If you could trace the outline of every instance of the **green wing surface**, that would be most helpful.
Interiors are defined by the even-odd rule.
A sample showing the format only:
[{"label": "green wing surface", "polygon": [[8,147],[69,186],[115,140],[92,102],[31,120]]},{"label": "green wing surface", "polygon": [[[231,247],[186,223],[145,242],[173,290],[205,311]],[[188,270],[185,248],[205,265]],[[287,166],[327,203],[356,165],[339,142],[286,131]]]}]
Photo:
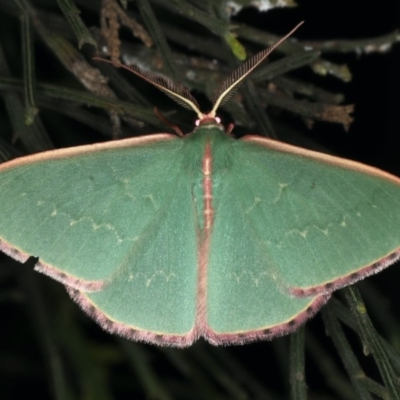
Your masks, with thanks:
[{"label": "green wing surface", "polygon": [[[272,227],[269,223],[264,224],[260,221],[264,217],[258,214],[253,217],[258,220],[256,225],[250,214],[257,201],[250,202],[252,185],[245,185],[230,177],[219,198],[215,208],[215,218],[210,246],[208,270],[207,307],[208,325],[217,336],[209,335],[217,343],[227,340],[240,342],[264,337],[268,338],[293,330],[310,317],[326,302],[328,296],[314,296],[303,298],[294,298],[285,289],[285,283],[279,260],[274,260],[269,253],[269,248],[266,244]],[[258,223],[263,225],[262,232],[258,231]],[[297,264],[294,258],[293,267]]]},{"label": "green wing surface", "polygon": [[[400,179],[377,169],[355,162],[282,144],[265,139],[254,137],[242,144],[249,147],[248,155],[249,159],[246,170],[254,176],[254,194],[265,198],[262,216],[270,208],[272,219],[270,223],[272,227],[266,243],[269,247],[269,254],[274,261],[280,260],[281,272],[287,287],[307,289],[315,287],[320,291],[332,290],[335,282],[346,283],[345,276],[352,281],[374,272],[374,267],[379,269],[395,261],[399,257],[400,239]],[[257,231],[263,231],[261,219],[253,218]],[[269,199],[267,186],[273,186]],[[261,190],[267,195],[262,196]]]},{"label": "green wing surface", "polygon": [[32,255],[39,257],[37,269],[63,282],[85,309],[107,329],[146,340],[163,342],[163,337],[154,340],[155,335],[177,335],[180,341],[191,332],[195,323],[197,272],[197,248],[194,210],[191,195],[191,184],[181,170],[182,148],[183,142],[171,135],[156,135],[146,138],[131,139],[40,154],[7,163],[0,168],[0,207],[2,211],[0,234],[2,250],[21,261]]},{"label": "green wing surface", "polygon": [[218,333],[266,330],[286,331],[314,305],[323,302],[321,296],[383,268],[399,258],[400,230],[400,180],[393,176],[365,165],[305,150],[257,137],[247,136],[244,140],[232,141],[229,149],[230,161],[225,170],[217,163],[216,168],[223,170],[221,185],[215,189],[214,209],[215,217],[209,254],[207,308],[210,328]]}]

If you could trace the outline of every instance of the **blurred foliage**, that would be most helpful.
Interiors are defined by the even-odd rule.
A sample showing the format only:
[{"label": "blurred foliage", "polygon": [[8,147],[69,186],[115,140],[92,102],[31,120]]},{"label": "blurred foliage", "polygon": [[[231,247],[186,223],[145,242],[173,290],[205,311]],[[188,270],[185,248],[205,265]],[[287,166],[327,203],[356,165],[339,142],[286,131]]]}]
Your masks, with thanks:
[{"label": "blurred foliage", "polygon": [[[208,109],[215,87],[240,60],[273,43],[303,18],[307,22],[295,35],[297,39],[285,42],[220,111],[225,123],[234,122],[236,135],[255,132],[302,146],[362,159],[363,155],[344,144],[356,140],[358,149],[366,149],[365,161],[380,163],[383,158],[393,160],[380,165],[400,174],[399,153],[383,133],[397,129],[386,122],[391,120],[384,94],[364,91],[367,84],[381,90],[386,73],[369,64],[363,83],[353,86],[351,63],[356,71],[369,61],[354,58],[364,53],[383,61],[391,55],[393,44],[400,39],[393,16],[400,9],[388,1],[379,11],[356,2],[351,10],[346,2],[326,1],[322,10],[315,2],[298,2],[297,8],[259,12],[275,5],[293,7],[294,1],[158,0],[9,0],[0,2],[0,157],[3,161],[21,155],[52,149],[170,130],[153,112],[155,106],[185,132],[190,132],[195,116],[186,110],[178,110],[174,103],[144,82],[109,65],[94,62],[91,57],[98,55],[166,75],[183,83],[198,96],[204,111]],[[129,342],[105,333],[71,302],[61,285],[32,271],[34,259],[22,265],[0,254],[0,302],[2,321],[0,336],[0,398],[81,399],[101,400],[135,398],[166,399],[400,399],[400,335],[399,304],[396,300],[399,268],[394,266],[384,273],[338,293],[315,319],[291,336],[249,345],[215,348],[201,340],[189,349],[179,350]],[[375,123],[366,109],[357,115],[358,100],[362,101],[367,96],[380,112]],[[332,33],[323,25],[338,14],[335,33],[347,39],[332,39]],[[370,150],[359,143],[366,142],[365,127],[373,129]],[[356,100],[355,128],[351,124],[353,107],[346,97]],[[364,123],[358,142],[356,125]],[[359,21],[359,9],[364,11],[365,22]],[[358,98],[352,90],[363,91]],[[385,155],[372,158],[372,152]],[[386,104],[384,119],[381,104]],[[397,86],[393,75],[390,85]]]}]

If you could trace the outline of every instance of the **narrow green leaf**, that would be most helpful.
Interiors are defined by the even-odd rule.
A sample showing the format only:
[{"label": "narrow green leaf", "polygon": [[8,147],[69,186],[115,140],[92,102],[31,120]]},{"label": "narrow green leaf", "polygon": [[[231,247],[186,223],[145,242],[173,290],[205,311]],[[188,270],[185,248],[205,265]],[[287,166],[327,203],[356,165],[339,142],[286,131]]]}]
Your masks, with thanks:
[{"label": "narrow green leaf", "polygon": [[179,10],[179,13],[190,19],[191,19],[206,27],[212,32],[222,38],[228,37],[230,31],[230,27],[227,21],[216,17],[205,12],[198,8],[183,0],[170,0],[169,2],[165,2],[162,0],[155,0],[155,2],[174,11]]},{"label": "narrow green leaf", "polygon": [[[308,354],[310,355],[316,366],[316,370],[325,378],[326,386],[329,387],[338,399],[347,400],[354,400],[354,391],[351,384],[344,370],[343,372],[342,364],[337,362],[337,352],[331,352],[329,347],[325,345],[324,337],[321,338],[316,335],[309,329],[306,336],[306,349]],[[327,307],[331,307],[335,299],[333,297]],[[312,364],[310,358],[308,361],[308,365]]]},{"label": "narrow green leaf", "polygon": [[22,46],[23,60],[24,92],[25,106],[26,110],[25,119],[25,123],[30,126],[33,122],[35,117],[39,110],[36,105],[35,94],[35,88],[36,84],[35,79],[35,75],[34,58],[32,36],[30,21],[30,17],[27,12],[23,12],[21,16],[21,28]]},{"label": "narrow green leaf", "polygon": [[[39,83],[37,85],[38,97],[44,95],[58,99],[69,100],[81,104],[83,103],[88,105],[95,106],[110,110],[120,114],[126,114],[132,117],[149,123],[156,127],[165,128],[165,126],[156,116],[153,109],[137,105],[133,105],[127,102],[99,96],[85,92],[54,85]],[[21,80],[10,78],[0,78],[0,89],[12,89],[22,91],[23,87]]]},{"label": "narrow green leaf", "polygon": [[251,110],[253,115],[255,116],[255,122],[259,131],[261,135],[268,137],[278,139],[276,134],[269,118],[263,107],[258,89],[254,83],[249,80],[243,85],[242,92],[243,92],[247,108]]},{"label": "narrow green leaf", "polygon": [[[70,374],[70,384],[78,394],[74,397],[75,399],[96,400],[114,400],[109,384],[109,379],[105,363],[100,362],[98,355],[101,349],[94,349],[94,343],[85,337],[74,316],[73,308],[71,302],[64,302],[61,307],[61,313],[56,316],[56,327],[57,337],[66,359],[65,365],[68,365]],[[72,380],[74,384],[71,384]]]},{"label": "narrow green leaf", "polygon": [[281,76],[291,71],[311,64],[320,56],[320,52],[316,51],[309,51],[305,52],[299,52],[288,56],[276,61],[268,63],[266,66],[262,66],[252,73],[251,77],[253,81],[258,82],[260,81],[273,79],[279,76]]},{"label": "narrow green leaf", "polygon": [[128,361],[132,369],[139,378],[147,398],[151,399],[166,400],[172,400],[173,398],[169,393],[167,389],[160,380],[155,371],[151,361],[146,353],[145,349],[135,343],[129,342],[121,338],[119,341],[128,358]]},{"label": "narrow green leaf", "polygon": [[370,351],[374,356],[374,358],[380,372],[384,384],[393,400],[400,399],[400,383],[398,374],[394,369],[386,351],[371,322],[367,314],[365,305],[358,291],[355,287],[350,287],[345,289],[345,296],[354,316],[361,328],[361,334],[364,347],[364,351],[367,355]]},{"label": "narrow green leaf", "polygon": [[80,48],[86,43],[90,44],[97,47],[97,43],[96,41],[80,17],[80,11],[76,6],[73,0],[57,0],[58,5],[67,19],[78,40],[78,47]]},{"label": "narrow green leaf", "polygon": [[246,59],[246,51],[244,47],[239,41],[234,34],[230,33],[228,33],[224,38],[225,40],[232,52],[238,60],[243,61]]},{"label": "narrow green leaf", "polygon": [[[24,106],[20,95],[11,91],[7,91],[3,95],[7,112],[12,124],[15,135],[15,139],[20,140],[25,147],[32,153],[48,150],[54,147],[41,121],[40,115],[36,115],[32,123],[28,125],[25,122],[27,108]],[[11,75],[9,67],[3,50],[3,46],[0,43],[0,72],[6,81]],[[20,82],[19,92],[26,93],[27,83]]]},{"label": "narrow green leaf", "polygon": [[26,305],[31,309],[30,316],[37,335],[37,340],[40,345],[46,365],[54,398],[57,400],[73,400],[72,393],[62,359],[60,349],[54,335],[54,330],[51,329],[52,323],[49,322],[49,309],[43,296],[43,292],[40,287],[39,279],[34,273],[32,269],[28,267],[26,270],[18,274],[20,284],[27,297]]},{"label": "narrow green leaf", "polygon": [[174,80],[178,81],[178,78],[173,55],[157,20],[155,16],[148,0],[137,0],[137,5],[139,9],[141,15],[146,25],[148,30],[151,34],[153,39],[157,46],[160,51],[163,60],[166,65],[168,71],[171,76]]},{"label": "narrow green leaf", "polygon": [[356,391],[358,398],[365,400],[373,400],[368,391],[363,384],[363,379],[365,375],[355,355],[353,350],[346,337],[334,313],[330,309],[330,307],[327,307],[321,312],[329,335],[331,338],[338,352],[346,370],[352,382],[354,390]]},{"label": "narrow green leaf", "polygon": [[290,398],[293,400],[307,400],[307,388],[305,380],[305,361],[304,357],[305,347],[305,330],[303,326],[299,330],[290,336]]}]

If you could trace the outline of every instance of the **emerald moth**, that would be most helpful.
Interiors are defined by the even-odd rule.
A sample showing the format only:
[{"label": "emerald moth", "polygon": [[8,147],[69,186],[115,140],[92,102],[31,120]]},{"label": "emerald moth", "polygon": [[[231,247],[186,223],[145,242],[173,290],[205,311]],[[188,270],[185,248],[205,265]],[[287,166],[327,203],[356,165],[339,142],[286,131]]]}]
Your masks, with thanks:
[{"label": "emerald moth", "polygon": [[188,346],[201,336],[213,344],[231,344],[271,338],[294,331],[324,305],[333,291],[382,270],[400,258],[400,179],[380,170],[359,163],[296,147],[258,136],[249,135],[237,140],[231,136],[231,128],[224,128],[215,112],[243,79],[266,58],[273,49],[294,32],[297,27],[276,44],[251,58],[228,78],[217,93],[211,113],[203,114],[194,98],[183,86],[133,67],[123,66],[155,85],[179,103],[197,112],[198,120],[194,132],[180,136],[165,133],[47,152],[13,160],[0,166],[0,249],[22,263],[32,256],[39,257],[35,269],[63,283],[74,300],[107,331],[135,340],[180,347]]}]

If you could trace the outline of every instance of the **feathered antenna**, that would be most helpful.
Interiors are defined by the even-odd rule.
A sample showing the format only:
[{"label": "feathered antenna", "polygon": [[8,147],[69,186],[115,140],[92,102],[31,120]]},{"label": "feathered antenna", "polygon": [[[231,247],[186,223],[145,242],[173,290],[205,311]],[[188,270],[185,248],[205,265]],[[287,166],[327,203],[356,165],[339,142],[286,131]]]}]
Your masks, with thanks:
[{"label": "feathered antenna", "polygon": [[143,71],[135,66],[128,66],[121,63],[97,57],[93,57],[93,60],[105,62],[127,70],[142,78],[162,91],[173,100],[185,108],[195,111],[199,118],[202,118],[203,114],[200,110],[197,101],[191,94],[188,89],[181,84],[177,83],[166,77],[147,71]]},{"label": "feathered antenna", "polygon": [[209,113],[205,114],[200,111],[199,106],[196,100],[187,89],[182,84],[174,82],[168,78],[146,71],[141,71],[137,66],[129,66],[113,61],[97,57],[92,58],[95,60],[105,62],[127,70],[142,78],[162,91],[168,96],[183,107],[195,111],[200,121],[203,119],[216,119],[216,112],[219,107],[226,102],[238,87],[238,86],[259,64],[265,60],[270,53],[297,30],[305,21],[302,21],[286,35],[273,45],[256,54],[248,60],[237,69],[224,81],[214,97],[214,104],[212,109]]},{"label": "feathered antenna", "polygon": [[242,82],[259,64],[265,60],[270,53],[297,30],[305,21],[302,21],[286,35],[273,45],[256,54],[234,71],[231,74],[222,84],[214,97],[214,104],[212,110],[207,115],[207,117],[215,118],[216,112],[219,107],[226,102]]}]

